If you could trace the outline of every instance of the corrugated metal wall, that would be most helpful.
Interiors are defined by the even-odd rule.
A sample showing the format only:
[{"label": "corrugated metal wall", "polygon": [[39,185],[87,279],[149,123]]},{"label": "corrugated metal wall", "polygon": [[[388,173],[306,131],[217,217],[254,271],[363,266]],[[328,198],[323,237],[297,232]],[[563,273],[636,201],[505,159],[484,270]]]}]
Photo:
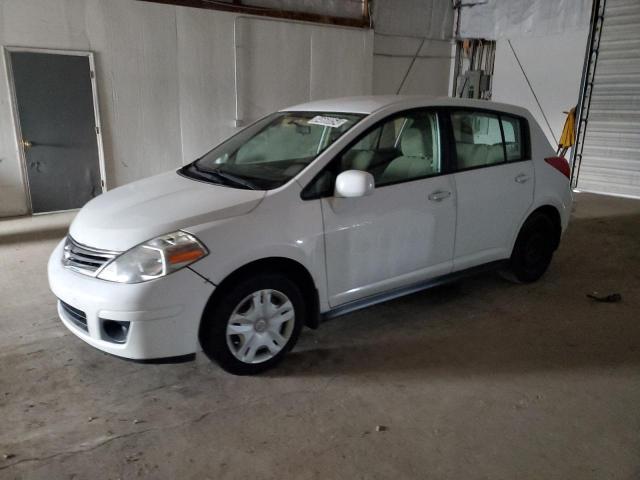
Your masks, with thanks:
[{"label": "corrugated metal wall", "polygon": [[640,197],[640,2],[636,0],[606,0],[604,20],[591,100],[577,185],[580,190],[628,196]]}]

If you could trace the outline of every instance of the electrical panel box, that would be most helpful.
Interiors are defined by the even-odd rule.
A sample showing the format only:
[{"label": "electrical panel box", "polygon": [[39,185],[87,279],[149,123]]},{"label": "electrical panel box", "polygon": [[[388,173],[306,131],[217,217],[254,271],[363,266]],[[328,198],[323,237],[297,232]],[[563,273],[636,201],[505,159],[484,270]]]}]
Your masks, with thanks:
[{"label": "electrical panel box", "polygon": [[490,91],[490,75],[485,74],[483,70],[469,70],[458,77],[458,87],[457,91],[461,93],[461,98],[466,98],[481,99],[486,98],[486,93]]}]

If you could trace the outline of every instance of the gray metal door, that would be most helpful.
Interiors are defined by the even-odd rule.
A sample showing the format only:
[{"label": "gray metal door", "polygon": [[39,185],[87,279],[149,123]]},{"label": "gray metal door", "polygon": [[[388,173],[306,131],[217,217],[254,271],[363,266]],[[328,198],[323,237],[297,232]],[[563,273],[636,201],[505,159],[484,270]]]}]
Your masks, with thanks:
[{"label": "gray metal door", "polygon": [[578,171],[577,186],[580,190],[636,197],[640,198],[640,96],[640,0],[601,0],[599,4],[604,16],[596,62],[593,83],[585,86],[591,89],[590,105],[586,113],[586,120],[581,160]]},{"label": "gray metal door", "polygon": [[24,52],[10,52],[11,62],[22,140],[25,156],[32,212],[37,213],[79,208],[102,191],[96,125],[89,58],[85,56]]}]

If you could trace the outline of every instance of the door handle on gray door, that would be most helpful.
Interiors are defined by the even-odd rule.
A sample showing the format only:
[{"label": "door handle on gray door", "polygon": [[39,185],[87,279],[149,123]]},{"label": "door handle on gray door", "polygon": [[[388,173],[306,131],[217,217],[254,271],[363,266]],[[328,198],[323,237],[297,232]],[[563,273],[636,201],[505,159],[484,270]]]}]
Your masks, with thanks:
[{"label": "door handle on gray door", "polygon": [[526,183],[529,179],[530,178],[529,175],[522,173],[518,175],[513,179],[516,181],[516,182],[521,184]]},{"label": "door handle on gray door", "polygon": [[439,202],[451,196],[451,192],[449,191],[443,191],[439,190],[432,193],[428,196],[429,200]]}]

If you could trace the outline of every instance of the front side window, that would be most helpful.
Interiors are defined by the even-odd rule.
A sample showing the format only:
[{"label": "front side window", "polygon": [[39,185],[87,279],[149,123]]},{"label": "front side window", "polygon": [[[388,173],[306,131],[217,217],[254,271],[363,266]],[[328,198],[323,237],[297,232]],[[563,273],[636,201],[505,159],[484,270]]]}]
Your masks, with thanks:
[{"label": "front side window", "polygon": [[279,112],[268,116],[243,130],[206,154],[201,158],[181,169],[181,173],[189,177],[240,188],[267,190],[277,188],[291,179],[312,162],[315,158],[353,126],[364,115],[333,113],[309,112]]},{"label": "front side window", "polygon": [[499,116],[490,113],[466,111],[452,112],[451,118],[457,153],[457,169],[460,170],[503,163],[505,160]]},{"label": "front side window", "polygon": [[374,178],[376,188],[439,174],[442,170],[439,128],[437,113],[430,111],[412,111],[382,122],[367,133],[337,158],[312,182],[303,194],[303,198],[331,195],[336,176],[345,170],[359,170],[371,173]]}]

